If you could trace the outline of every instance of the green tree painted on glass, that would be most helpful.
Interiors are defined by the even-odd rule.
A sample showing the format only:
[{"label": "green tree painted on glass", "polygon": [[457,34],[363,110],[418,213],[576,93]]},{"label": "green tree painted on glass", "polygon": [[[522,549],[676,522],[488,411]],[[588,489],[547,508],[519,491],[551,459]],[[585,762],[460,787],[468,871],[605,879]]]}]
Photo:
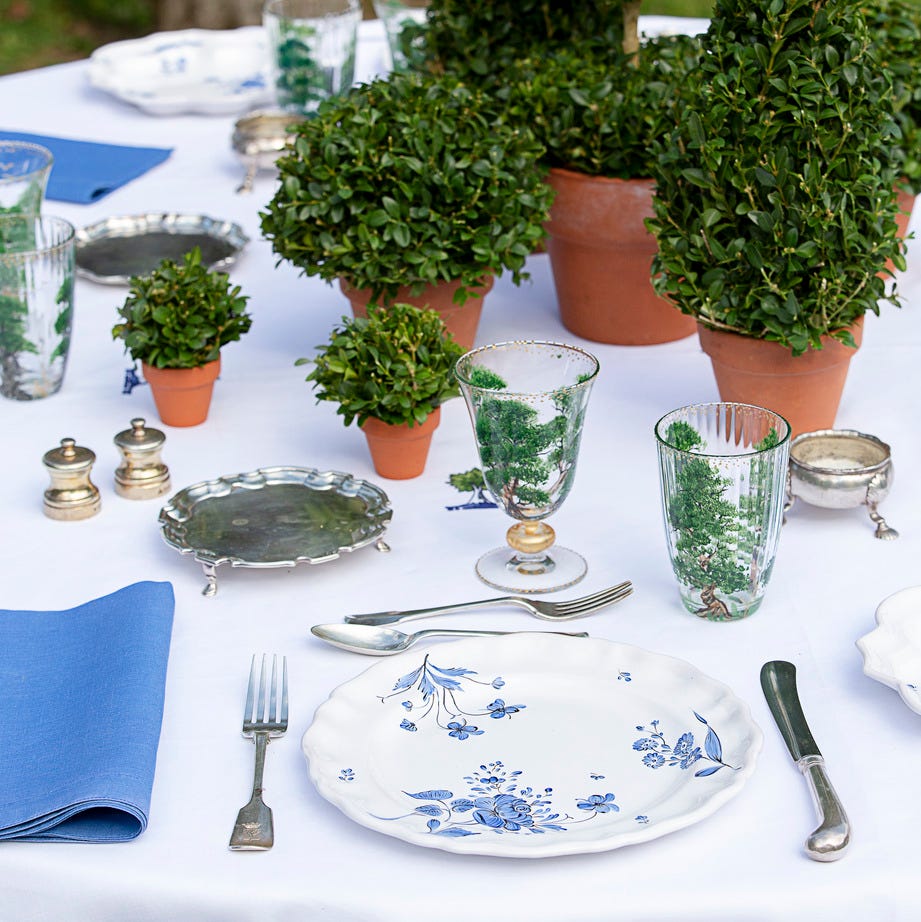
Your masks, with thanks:
[{"label": "green tree painted on glass", "polygon": [[10,295],[0,293],[0,395],[15,399],[22,399],[28,396],[21,391],[21,381],[23,372],[19,357],[26,353],[37,354],[37,348],[26,336],[28,312],[26,303],[19,299]]},{"label": "green tree painted on glass", "polygon": [[[749,585],[748,575],[736,560],[738,508],[723,497],[729,480],[720,476],[704,457],[692,457],[681,464],[676,476],[676,491],[669,504],[669,523],[676,533],[674,567],[677,578],[686,585],[699,591],[703,605],[697,614],[716,619],[728,616],[728,608],[716,595],[717,591],[727,594],[744,589]],[[704,447],[704,441],[696,430],[685,421],[677,421],[668,426],[667,443],[680,451],[689,452]]]},{"label": "green tree painted on glass", "polygon": [[322,42],[315,27],[282,21],[278,24],[280,39],[276,52],[277,68],[276,89],[279,104],[284,107],[292,107],[305,111],[317,108],[320,102],[337,93],[344,91],[348,87],[337,85],[341,74],[354,73],[355,41],[350,42],[342,62],[337,66],[325,65],[315,58],[314,51]]},{"label": "green tree painted on glass", "polygon": [[467,471],[451,474],[448,479],[447,483],[459,492],[471,494],[466,506],[483,505],[496,506],[483,494],[486,486],[482,471],[479,467],[473,467]]},{"label": "green tree painted on glass", "polygon": [[[761,456],[752,460],[749,492],[742,496],[738,506],[725,498],[725,490],[732,480],[720,476],[705,457],[692,457],[681,463],[676,475],[676,488],[669,505],[669,523],[676,533],[674,567],[677,578],[685,585],[700,592],[702,607],[696,613],[712,620],[729,618],[728,606],[716,594],[726,595],[754,587],[758,580],[758,560],[753,553],[757,547],[770,494],[771,463]],[[704,448],[705,442],[697,431],[685,421],[677,421],[668,426],[667,443],[678,451],[691,452]],[[773,427],[753,448],[760,452],[779,445],[779,436]],[[752,553],[752,566],[748,570],[739,562],[739,558]]]},{"label": "green tree painted on glass", "polygon": [[[524,401],[484,396],[479,399],[475,414],[474,427],[483,466],[483,476],[492,493],[513,516],[522,511],[531,512],[549,505],[555,496],[567,492],[574,472],[579,440],[570,436],[573,431],[578,432],[581,413],[573,419],[573,396],[564,390],[551,397],[558,414],[545,422],[540,422],[538,411]],[[470,384],[482,390],[502,390],[508,385],[497,373],[481,367],[474,367],[470,374]]]},{"label": "green tree painted on glass", "polygon": [[58,343],[51,355],[50,360],[64,359],[68,352],[70,342],[74,280],[72,274],[67,276],[61,285],[57,293],[55,303],[61,307],[54,324],[54,331],[60,338]]}]

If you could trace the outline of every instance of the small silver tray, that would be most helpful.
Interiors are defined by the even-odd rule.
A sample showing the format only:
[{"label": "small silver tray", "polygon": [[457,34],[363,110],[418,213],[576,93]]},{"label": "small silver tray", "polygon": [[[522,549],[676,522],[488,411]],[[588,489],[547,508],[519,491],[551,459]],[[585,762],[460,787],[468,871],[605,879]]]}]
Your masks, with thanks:
[{"label": "small silver tray", "polygon": [[212,597],[217,591],[216,567],[224,562],[236,567],[292,567],[299,563],[321,564],[374,542],[380,551],[390,550],[381,537],[392,516],[389,499],[379,487],[345,473],[296,467],[269,467],[250,472],[224,476],[187,487],[174,495],[160,511],[159,520],[165,542],[183,554],[192,554],[203,567],[207,582],[202,594]]},{"label": "small silver tray", "polygon": [[197,245],[201,250],[203,263],[211,269],[222,270],[232,264],[249,239],[237,224],[200,215],[150,214],[111,217],[78,230],[75,236],[77,273],[84,277],[103,284],[128,284],[132,276],[148,274],[166,257],[178,262]]}]

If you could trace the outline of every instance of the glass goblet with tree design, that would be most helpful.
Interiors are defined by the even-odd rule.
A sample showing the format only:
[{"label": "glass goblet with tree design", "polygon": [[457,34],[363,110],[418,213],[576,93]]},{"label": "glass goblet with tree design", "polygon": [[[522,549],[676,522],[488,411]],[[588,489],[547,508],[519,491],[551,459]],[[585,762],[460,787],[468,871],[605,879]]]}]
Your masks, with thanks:
[{"label": "glass goblet with tree design", "polygon": [[549,342],[518,341],[488,345],[469,352],[459,359],[454,369],[471,416],[486,488],[500,506],[517,521],[506,533],[507,547],[498,548],[480,557],[475,569],[480,578],[493,587],[520,593],[548,592],[574,584],[584,576],[588,568],[580,554],[554,544],[555,530],[543,520],[555,512],[569,493],[574,478],[584,418],[591,389],[600,367],[596,358],[578,347]]}]

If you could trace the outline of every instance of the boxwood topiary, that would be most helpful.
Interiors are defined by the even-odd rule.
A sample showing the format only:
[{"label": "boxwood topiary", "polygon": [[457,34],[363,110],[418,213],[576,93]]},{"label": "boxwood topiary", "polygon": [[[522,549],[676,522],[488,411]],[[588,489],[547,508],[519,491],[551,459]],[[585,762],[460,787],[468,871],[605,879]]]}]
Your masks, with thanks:
[{"label": "boxwood topiary", "polygon": [[904,268],[904,246],[897,237],[894,169],[889,150],[896,137],[891,85],[873,54],[871,37],[858,3],[851,0],[717,0],[689,103],[660,152],[654,218],[649,222],[660,247],[652,267],[658,291],[706,326],[782,343],[798,356],[811,346],[820,349],[823,334],[854,344],[847,328],[886,297],[885,262]]},{"label": "boxwood topiary", "polygon": [[414,425],[422,422],[447,399],[457,395],[458,387],[453,372],[454,365],[464,351],[447,332],[437,312],[397,303],[385,309],[370,307],[367,317],[347,318],[333,330],[328,342],[314,358],[300,358],[296,364],[312,363],[313,367],[306,379],[315,388],[317,399],[339,403],[337,411],[347,427],[356,419],[360,427],[370,416],[392,425]]},{"label": "boxwood topiary", "polygon": [[508,102],[514,117],[528,125],[546,148],[545,162],[552,167],[562,167],[589,175],[626,179],[653,177],[656,160],[654,144],[676,121],[675,107],[682,105],[690,73],[697,67],[700,53],[699,37],[685,35],[648,39],[635,56],[616,47],[598,51],[567,47],[541,57],[520,60],[511,66],[507,84],[496,91]]},{"label": "boxwood topiary", "polygon": [[538,162],[543,150],[527,129],[503,121],[497,104],[454,78],[398,73],[385,80],[375,80],[321,106],[317,117],[300,125],[291,151],[279,160],[280,184],[261,219],[263,231],[277,254],[310,274],[329,280],[340,278],[383,301],[391,300],[402,285],[418,294],[427,285],[445,281],[462,281],[456,299],[462,302],[484,274],[509,270],[516,284],[525,277],[524,262],[544,236],[544,226],[552,196]]},{"label": "boxwood topiary", "polygon": [[157,368],[197,368],[217,359],[222,346],[237,340],[250,329],[252,320],[245,310],[248,297],[243,295],[239,286],[231,287],[228,274],[210,270],[202,264],[200,248],[194,247],[180,264],[166,258],[149,275],[132,277],[128,296],[119,310],[120,322],[112,328],[113,338],[123,340],[127,352],[135,359]]}]

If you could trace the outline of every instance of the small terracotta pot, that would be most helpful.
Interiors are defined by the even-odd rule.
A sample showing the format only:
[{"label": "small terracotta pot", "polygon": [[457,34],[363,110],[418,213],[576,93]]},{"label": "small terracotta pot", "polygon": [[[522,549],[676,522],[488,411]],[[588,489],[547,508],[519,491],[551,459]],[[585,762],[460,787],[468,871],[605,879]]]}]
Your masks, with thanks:
[{"label": "small terracotta pot", "polygon": [[[406,303],[417,307],[435,310],[442,318],[448,331],[452,334],[456,342],[467,351],[473,348],[484,299],[493,286],[495,278],[491,275],[485,275],[479,285],[461,306],[453,302],[453,296],[460,286],[460,282],[446,282],[426,287],[419,295],[412,295],[408,286],[400,288],[394,297],[386,303]],[[366,289],[355,288],[344,279],[340,279],[340,287],[350,302],[354,317],[366,317],[370,294]]]},{"label": "small terracotta pot", "polygon": [[391,425],[374,418],[367,419],[361,427],[366,437],[376,472],[383,477],[396,480],[410,479],[421,475],[424,470],[433,433],[440,423],[440,408],[436,408],[423,423],[412,426],[404,425]]},{"label": "small terracotta pot", "polygon": [[651,262],[657,251],[656,238],[645,228],[645,219],[653,216],[654,181],[647,179],[625,180],[591,176],[560,168],[551,168],[549,182],[556,194],[550,212],[546,245],[551,263],[562,322],[569,330],[588,340],[619,345],[643,345],[667,342],[687,337],[695,331],[695,320],[655,293],[651,279]]},{"label": "small terracotta pot", "polygon": [[[699,323],[698,332],[703,351],[710,357],[717,383],[721,400],[759,405],[780,414],[790,423],[793,436],[806,432],[833,428],[851,359],[857,351],[830,337],[822,337],[823,348],[819,350],[811,349],[801,356],[793,357],[791,351],[780,344],[708,328]],[[849,329],[859,348],[862,340],[863,318]]]},{"label": "small terracotta pot", "polygon": [[188,369],[164,369],[152,367],[142,362],[142,371],[151,389],[160,419],[165,424],[178,427],[188,427],[203,423],[208,417],[214,382],[220,373],[220,358],[201,367]]}]

